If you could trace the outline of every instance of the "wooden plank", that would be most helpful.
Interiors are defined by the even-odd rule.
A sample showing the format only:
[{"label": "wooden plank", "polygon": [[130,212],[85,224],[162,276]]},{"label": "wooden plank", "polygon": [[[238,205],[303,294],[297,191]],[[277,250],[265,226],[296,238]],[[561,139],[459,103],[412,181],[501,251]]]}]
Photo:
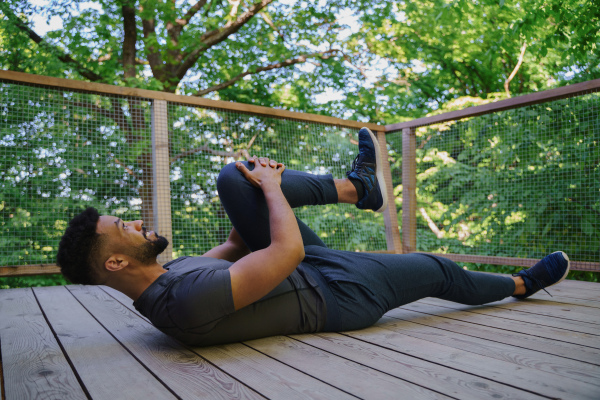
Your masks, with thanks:
[{"label": "wooden plank", "polygon": [[[600,351],[590,347],[559,340],[555,340],[537,336],[535,331],[531,335],[524,331],[530,328],[533,330],[550,329],[532,324],[526,324],[519,322],[513,322],[505,320],[496,321],[492,316],[480,316],[463,312],[447,310],[441,311],[433,306],[423,307],[413,307],[430,312],[421,312],[403,307],[389,311],[386,315],[391,317],[431,326],[475,337],[530,349],[596,365],[600,365]],[[516,328],[520,331],[513,331],[514,325],[521,325]]]},{"label": "wooden plank", "polygon": [[396,352],[367,342],[358,340],[336,333],[321,333],[312,335],[294,335],[294,339],[369,367],[455,398],[466,400],[470,399],[477,400],[489,398],[494,399],[512,399],[532,396],[522,391],[490,380],[442,366],[417,358]]},{"label": "wooden plank", "polygon": [[[360,398],[385,399],[395,398],[401,392],[406,398],[415,399],[450,399],[447,396],[413,384],[357,363],[353,362],[287,337],[279,336],[271,338],[259,339],[245,343],[249,346],[271,357],[328,383]],[[362,379],[355,379],[358,375]]]},{"label": "wooden plank", "polygon": [[303,113],[241,103],[213,100],[198,97],[178,95],[170,93],[149,90],[95,83],[30,74],[12,71],[0,70],[0,80],[50,87],[57,89],[63,89],[111,95],[138,97],[149,99],[162,100],[174,103],[201,107],[235,111],[270,117],[283,118],[330,125],[355,128],[359,129],[365,126],[374,131],[383,130],[383,126],[377,124],[346,120],[322,115]]},{"label": "wooden plank", "polygon": [[411,128],[403,129],[402,136],[402,196],[403,200],[402,211],[402,252],[404,254],[416,251],[416,212],[417,208],[416,189],[416,141],[415,130]]},{"label": "wooden plank", "polygon": [[381,322],[385,323],[388,328],[400,333],[465,351],[513,363],[515,368],[527,367],[549,372],[564,377],[600,386],[600,367],[577,361],[566,359],[562,357],[536,351],[530,349],[465,335],[438,328],[434,325],[425,325],[404,320],[398,320],[386,317]]},{"label": "wooden plank", "polygon": [[163,264],[172,260],[172,235],[170,177],[169,139],[168,134],[167,102],[163,100],[154,100],[152,108],[152,153],[153,185],[152,189],[153,197],[153,223],[152,228],[170,242],[164,252],[159,255],[158,262]]},{"label": "wooden plank", "polygon": [[[438,299],[428,298],[419,301],[424,304],[429,304],[446,308],[501,318],[528,323],[532,323],[532,317],[530,313],[521,311],[517,308],[505,307],[501,307],[500,302],[491,303],[481,306],[469,306]],[[590,324],[583,322],[574,323],[572,320],[565,319],[557,316],[552,316],[550,312],[542,321],[534,316],[536,323],[546,326],[595,335],[600,335],[598,324]],[[529,300],[534,308],[536,304],[542,303],[542,300]],[[600,309],[595,309],[597,314],[596,319],[600,317]],[[505,299],[504,302],[511,303],[511,299]],[[555,309],[557,304],[553,303]],[[507,310],[513,311],[515,312],[507,312]]]},{"label": "wooden plank", "polygon": [[472,308],[486,309],[491,308],[497,308],[514,311],[525,314],[532,314],[541,315],[561,320],[581,322],[597,329],[600,324],[600,310],[596,307],[579,306],[568,302],[557,302],[552,300],[552,298],[543,299],[537,298],[529,298],[525,300],[519,300],[512,297],[508,297],[504,299],[482,305],[475,306],[465,305],[435,298],[426,298],[421,301],[425,303],[449,307],[469,310]]},{"label": "wooden plank", "polygon": [[[434,315],[440,315],[446,318],[460,319],[462,321],[483,324],[487,326],[502,329],[509,330],[552,340],[556,340],[600,349],[600,336],[551,327],[543,325],[545,318],[540,316],[532,315],[529,323],[526,323],[505,318],[495,318],[491,315],[484,315],[450,309],[434,305],[427,304],[423,302],[416,302],[401,307],[413,311],[428,313]],[[449,316],[448,310],[452,314]]]},{"label": "wooden plank", "polygon": [[229,399],[233,398],[258,399],[262,397],[212,365],[167,335],[159,331],[146,321],[141,319],[124,306],[98,287],[90,286],[69,286],[68,289],[93,316],[129,351],[135,355],[137,359],[151,371],[178,396],[183,399],[209,398],[214,399]]},{"label": "wooden plank", "polygon": [[408,128],[410,128],[466,118],[530,105],[552,101],[572,96],[589,91],[595,91],[600,89],[600,79],[588,81],[558,88],[525,95],[490,103],[484,105],[476,106],[428,117],[421,118],[405,122],[387,125],[385,127],[386,133],[396,132]]},{"label": "wooden plank", "polygon": [[38,275],[61,274],[60,269],[57,265],[53,264],[36,264],[32,265],[10,266],[0,266],[0,276],[15,276],[13,277],[21,276]]},{"label": "wooden plank", "polygon": [[241,343],[193,349],[195,352],[256,391],[270,399],[292,400],[299,399],[355,399],[356,397],[340,390],[261,353]]},{"label": "wooden plank", "polygon": [[395,202],[395,197],[393,192],[393,188],[391,172],[389,161],[389,155],[386,142],[385,133],[381,131],[376,132],[379,147],[383,158],[382,162],[383,172],[385,179],[384,183],[387,191],[387,197],[388,207],[383,213],[385,226],[387,249],[394,253],[401,253],[402,249],[402,244],[399,231],[398,222],[398,214]]},{"label": "wooden plank", "polygon": [[25,399],[49,398],[64,399],[87,399],[87,398],[44,317],[39,307],[31,289],[5,289],[0,291],[0,337],[2,366],[4,378],[4,393],[7,399]]},{"label": "wooden plank", "polygon": [[535,368],[517,367],[511,362],[500,360],[461,350],[402,334],[401,330],[388,329],[385,320],[373,327],[358,331],[349,332],[345,334],[401,353],[421,358],[467,373],[479,376],[514,387],[523,389],[535,394],[552,398],[576,399],[593,399],[600,395],[600,387],[572,379],[562,377],[558,378],[556,374],[539,370]]},{"label": "wooden plank", "polygon": [[34,292],[38,298],[49,321],[61,344],[72,363],[90,396],[95,399],[117,399],[121,398],[138,399],[166,399],[176,397],[151,374],[104,329],[80,304],[65,287],[50,287],[34,288]]}]

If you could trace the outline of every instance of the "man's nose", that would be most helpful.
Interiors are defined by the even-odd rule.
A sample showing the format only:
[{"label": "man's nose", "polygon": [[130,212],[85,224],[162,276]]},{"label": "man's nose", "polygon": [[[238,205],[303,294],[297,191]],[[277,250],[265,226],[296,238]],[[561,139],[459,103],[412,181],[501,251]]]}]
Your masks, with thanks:
[{"label": "man's nose", "polygon": [[141,231],[142,230],[143,222],[142,220],[137,220],[132,222],[135,229],[139,231]]}]

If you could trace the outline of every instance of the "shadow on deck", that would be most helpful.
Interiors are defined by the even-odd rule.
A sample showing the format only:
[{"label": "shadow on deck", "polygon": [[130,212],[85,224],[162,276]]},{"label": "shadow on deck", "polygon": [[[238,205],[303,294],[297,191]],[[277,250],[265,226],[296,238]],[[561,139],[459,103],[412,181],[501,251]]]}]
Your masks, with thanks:
[{"label": "shadow on deck", "polygon": [[361,331],[276,337],[235,344],[203,348],[187,348],[158,331],[134,310],[130,299],[106,287],[78,286],[0,290],[0,338],[3,399],[57,398],[128,399],[268,398],[293,399],[382,398],[535,399],[539,398],[600,399],[600,283],[566,281],[550,289],[553,298],[542,292],[527,301],[504,300],[485,307],[470,307],[430,298],[391,311],[373,327]]}]

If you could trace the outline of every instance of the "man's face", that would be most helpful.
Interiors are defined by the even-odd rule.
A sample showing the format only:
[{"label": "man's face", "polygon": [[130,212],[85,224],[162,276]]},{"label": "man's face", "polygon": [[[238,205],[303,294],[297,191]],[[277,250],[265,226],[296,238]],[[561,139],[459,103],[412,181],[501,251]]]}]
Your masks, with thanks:
[{"label": "man's face", "polygon": [[143,264],[149,264],[156,261],[156,257],[165,250],[169,243],[167,239],[159,235],[153,231],[146,231],[141,220],[126,222],[117,217],[109,216],[101,216],[97,225],[97,232],[108,236],[108,251],[111,253],[121,253],[134,258]]}]

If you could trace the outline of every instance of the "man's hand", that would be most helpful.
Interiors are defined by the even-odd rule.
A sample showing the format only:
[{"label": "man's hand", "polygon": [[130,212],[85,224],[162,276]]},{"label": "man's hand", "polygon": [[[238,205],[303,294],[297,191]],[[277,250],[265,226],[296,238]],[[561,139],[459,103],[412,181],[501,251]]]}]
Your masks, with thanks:
[{"label": "man's hand", "polygon": [[254,169],[251,172],[245,165],[240,162],[236,162],[236,167],[241,171],[247,180],[257,187],[262,188],[265,183],[273,182],[280,186],[281,182],[281,175],[285,169],[285,165],[269,159],[265,157],[260,157],[254,156],[247,161],[255,165]]}]

